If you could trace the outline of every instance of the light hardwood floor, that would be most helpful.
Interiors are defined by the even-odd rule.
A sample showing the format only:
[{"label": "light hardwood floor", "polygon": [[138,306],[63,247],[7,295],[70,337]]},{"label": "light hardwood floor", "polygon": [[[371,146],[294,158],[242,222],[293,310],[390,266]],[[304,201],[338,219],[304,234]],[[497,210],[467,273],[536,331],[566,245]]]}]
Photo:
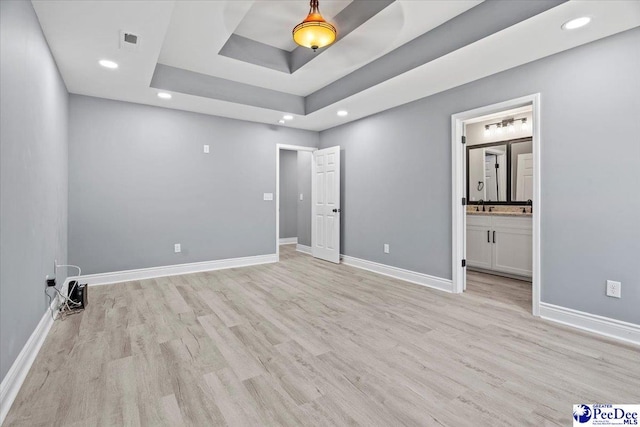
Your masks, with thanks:
[{"label": "light hardwood floor", "polygon": [[70,425],[83,426],[103,425],[194,426],[323,425],[524,426],[571,425],[572,403],[640,403],[640,349],[530,317],[530,291],[521,283],[510,283],[508,292],[498,291],[479,274],[469,273],[469,292],[456,296],[341,265],[333,265],[293,251],[293,246],[282,246],[281,263],[90,288],[90,307],[84,312],[55,323],[6,420],[6,426]]}]

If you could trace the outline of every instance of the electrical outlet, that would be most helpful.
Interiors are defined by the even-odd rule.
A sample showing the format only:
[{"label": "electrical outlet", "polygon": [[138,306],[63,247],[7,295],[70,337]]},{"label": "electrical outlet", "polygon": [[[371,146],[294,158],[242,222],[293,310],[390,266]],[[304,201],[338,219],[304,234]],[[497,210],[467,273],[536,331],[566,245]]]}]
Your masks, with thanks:
[{"label": "electrical outlet", "polygon": [[299,196],[299,200],[302,201],[303,201],[303,193],[300,193]]},{"label": "electrical outlet", "polygon": [[56,281],[55,276],[53,277],[48,276],[50,275],[46,275],[45,279],[46,287],[55,287],[56,285]]},{"label": "electrical outlet", "polygon": [[263,200],[266,201],[272,201],[273,199],[273,193],[263,193]]},{"label": "electrical outlet", "polygon": [[606,295],[610,297],[622,298],[621,297],[621,282],[614,281],[610,280],[607,280],[606,285]]},{"label": "electrical outlet", "polygon": [[210,152],[210,146],[208,145],[204,145],[203,147],[203,151],[205,154],[209,154]]},{"label": "electrical outlet", "polygon": [[390,254],[390,248],[389,244],[387,244],[385,243],[383,247],[384,253],[388,254],[389,252]]},{"label": "electrical outlet", "polygon": [[177,243],[179,244],[174,244],[174,252],[176,253],[180,253],[181,251],[181,244]]}]

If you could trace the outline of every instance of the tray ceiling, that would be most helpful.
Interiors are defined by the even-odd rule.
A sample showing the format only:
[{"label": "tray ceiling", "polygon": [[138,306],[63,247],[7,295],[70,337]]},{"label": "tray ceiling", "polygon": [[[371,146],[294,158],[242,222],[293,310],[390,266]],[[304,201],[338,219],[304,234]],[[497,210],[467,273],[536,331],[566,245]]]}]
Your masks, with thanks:
[{"label": "tray ceiling", "polygon": [[[291,30],[308,12],[308,1],[113,1],[33,0],[33,4],[68,90],[73,93],[159,106],[272,124],[276,124],[284,113],[293,113],[294,119],[285,126],[314,130],[322,130],[451,88],[640,25],[640,1],[521,1],[517,2],[364,0],[321,0],[320,7],[325,17],[338,25],[339,36],[336,43],[315,54],[292,43]],[[591,25],[572,32],[560,30],[560,26],[569,19],[585,15],[593,17]],[[139,48],[133,51],[120,48],[119,38],[123,30],[140,36]],[[120,65],[115,71],[98,66],[99,59],[111,59]],[[159,90],[172,92],[173,99],[163,101],[156,96]],[[348,109],[348,117],[337,117],[338,109]]]}]

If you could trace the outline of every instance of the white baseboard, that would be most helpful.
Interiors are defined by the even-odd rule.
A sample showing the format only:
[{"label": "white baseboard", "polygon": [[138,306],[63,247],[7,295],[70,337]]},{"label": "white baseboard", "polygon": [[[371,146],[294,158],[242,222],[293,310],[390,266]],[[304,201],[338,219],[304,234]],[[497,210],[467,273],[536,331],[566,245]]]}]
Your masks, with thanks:
[{"label": "white baseboard", "polygon": [[640,325],[630,323],[592,314],[560,306],[541,302],[540,305],[540,317],[555,322],[570,326],[633,344],[640,345]]},{"label": "white baseboard", "polygon": [[453,292],[453,287],[452,280],[432,276],[425,274],[390,266],[345,255],[341,255],[343,264],[359,268],[412,283],[448,292]]},{"label": "white baseboard", "polygon": [[276,254],[263,255],[219,260],[191,263],[140,269],[122,271],[97,274],[84,275],[80,277],[71,277],[70,280],[78,280],[89,285],[103,285],[131,281],[186,274],[241,267],[278,262]]},{"label": "white baseboard", "polygon": [[[47,310],[19,354],[0,384],[0,425],[3,423],[28,373],[54,322],[52,318],[49,310]],[[55,300],[52,305],[58,303]]]},{"label": "white baseboard", "polygon": [[296,251],[311,255],[312,253],[312,248],[309,246],[298,244],[296,246]]},{"label": "white baseboard", "polygon": [[293,237],[289,238],[280,238],[279,240],[279,244],[282,245],[293,244],[297,244],[298,240],[298,238],[296,237]]}]

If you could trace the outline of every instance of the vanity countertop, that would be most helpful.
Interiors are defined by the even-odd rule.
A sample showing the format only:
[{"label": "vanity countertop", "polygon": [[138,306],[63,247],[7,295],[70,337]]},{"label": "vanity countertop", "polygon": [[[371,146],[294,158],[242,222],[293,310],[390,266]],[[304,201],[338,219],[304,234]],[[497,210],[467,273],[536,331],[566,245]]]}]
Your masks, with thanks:
[{"label": "vanity countertop", "polygon": [[522,213],[522,211],[518,212],[505,212],[497,211],[489,212],[488,210],[484,212],[482,211],[475,211],[475,209],[471,211],[467,211],[467,214],[472,215],[480,215],[503,216],[508,216],[527,217],[531,217],[532,215],[530,212]]},{"label": "vanity countertop", "polygon": [[[479,208],[479,211],[475,211],[478,205],[467,205],[467,214],[472,215],[480,215],[503,216],[509,216],[528,217],[532,217],[530,206],[526,206],[526,213],[522,212],[524,206],[509,206],[501,205],[497,206],[491,205],[485,205],[485,210],[483,213],[481,205]],[[492,208],[492,212],[488,212],[490,207]]]}]

